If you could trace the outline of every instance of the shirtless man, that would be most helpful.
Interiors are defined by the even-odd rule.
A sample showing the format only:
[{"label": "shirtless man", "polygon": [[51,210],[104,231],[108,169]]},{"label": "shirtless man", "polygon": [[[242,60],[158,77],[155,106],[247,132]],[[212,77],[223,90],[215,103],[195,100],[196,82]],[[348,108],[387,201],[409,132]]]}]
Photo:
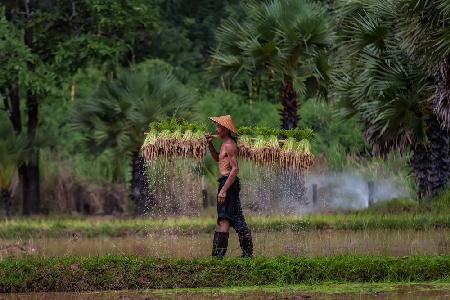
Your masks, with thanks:
[{"label": "shirtless man", "polygon": [[211,134],[206,135],[209,149],[213,158],[218,164],[221,176],[218,180],[219,184],[217,200],[217,210],[218,216],[217,220],[218,228],[214,233],[212,256],[220,257],[224,257],[227,250],[230,226],[235,229],[239,237],[240,246],[242,250],[242,257],[252,257],[253,253],[253,248],[251,232],[246,223],[243,215],[239,197],[240,187],[239,179],[237,176],[239,169],[237,161],[237,156],[238,150],[235,138],[231,136],[232,133],[237,134],[237,131],[229,115],[226,116],[214,117],[209,118],[216,124],[216,132],[222,141],[219,154],[212,143],[213,138]]}]

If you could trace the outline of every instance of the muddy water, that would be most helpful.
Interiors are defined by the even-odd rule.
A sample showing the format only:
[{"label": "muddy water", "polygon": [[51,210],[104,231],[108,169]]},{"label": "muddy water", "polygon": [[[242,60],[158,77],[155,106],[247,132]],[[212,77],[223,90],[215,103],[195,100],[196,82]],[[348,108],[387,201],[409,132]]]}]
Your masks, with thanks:
[{"label": "muddy water", "polygon": [[[286,255],[301,256],[314,256],[347,254],[403,256],[408,255],[429,255],[450,254],[450,229],[422,231],[405,230],[335,231],[331,230],[302,232],[266,232],[254,233],[255,255],[270,256]],[[35,255],[46,257],[68,255],[100,255],[107,254],[140,255],[162,257],[202,257],[210,255],[212,234],[196,234],[191,236],[159,233],[141,237],[136,236],[115,238],[87,238],[83,237],[65,238],[53,238],[21,240],[0,240],[0,259],[9,256]],[[240,255],[240,249],[236,233],[231,233],[229,247],[227,255],[236,256]]]},{"label": "muddy water", "polygon": [[385,292],[381,291],[377,292],[357,293],[336,293],[304,292],[298,290],[294,292],[290,291],[286,292],[281,291],[273,292],[259,292],[255,291],[249,292],[221,292],[213,289],[209,291],[205,290],[198,292],[171,292],[167,290],[163,292],[153,291],[121,291],[101,292],[79,293],[39,293],[0,295],[0,299],[6,299],[11,300],[15,299],[34,300],[55,300],[59,299],[63,300],[100,299],[115,299],[119,300],[134,299],[231,299],[294,299],[298,300],[303,299],[348,299],[352,300],[367,299],[390,299],[401,300],[430,299],[441,300],[450,298],[450,289],[446,288],[437,290],[416,286],[399,286],[395,291]]}]

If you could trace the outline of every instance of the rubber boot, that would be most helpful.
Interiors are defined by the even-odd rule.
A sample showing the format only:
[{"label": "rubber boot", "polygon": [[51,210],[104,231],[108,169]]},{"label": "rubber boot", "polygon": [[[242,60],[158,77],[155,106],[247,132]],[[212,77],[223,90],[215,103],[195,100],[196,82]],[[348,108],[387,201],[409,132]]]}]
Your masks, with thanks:
[{"label": "rubber boot", "polygon": [[221,232],[215,231],[214,236],[213,243],[212,256],[220,258],[222,258],[225,256],[227,249],[228,246],[229,232]]},{"label": "rubber boot", "polygon": [[238,234],[240,245],[242,252],[242,257],[247,258],[253,257],[253,248],[252,237],[250,229],[248,227],[244,227],[243,229],[238,232]]}]

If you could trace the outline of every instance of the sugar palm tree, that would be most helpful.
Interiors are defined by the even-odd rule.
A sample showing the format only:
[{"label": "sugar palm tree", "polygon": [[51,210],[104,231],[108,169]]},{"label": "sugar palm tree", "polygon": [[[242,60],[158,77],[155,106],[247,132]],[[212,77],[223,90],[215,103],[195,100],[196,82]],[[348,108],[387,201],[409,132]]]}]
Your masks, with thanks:
[{"label": "sugar palm tree", "polygon": [[448,134],[439,123],[429,100],[435,92],[435,86],[427,75],[400,47],[401,36],[397,35],[397,14],[395,10],[395,2],[388,0],[377,0],[364,2],[359,1],[347,2],[340,10],[338,45],[338,71],[334,76],[335,87],[340,103],[341,116],[348,117],[358,114],[365,126],[365,136],[375,153],[383,155],[393,150],[412,151],[411,165],[414,171],[419,198],[428,198],[445,186],[449,177],[449,145]]},{"label": "sugar palm tree", "polygon": [[450,23],[450,0],[401,0],[397,2],[396,10],[398,17],[398,25],[397,27],[398,35],[402,37],[400,40],[400,44],[403,50],[426,71],[429,76],[433,78],[436,89],[436,93],[433,99],[433,108],[442,124],[445,128],[450,128]]},{"label": "sugar palm tree", "polygon": [[119,74],[116,79],[104,82],[87,97],[80,102],[74,109],[74,118],[72,129],[85,133],[85,143],[93,153],[98,153],[112,148],[117,158],[129,157],[131,161],[132,173],[130,196],[137,208],[139,214],[145,213],[149,205],[152,205],[153,201],[148,185],[148,180],[146,176],[143,157],[139,153],[144,137],[144,133],[148,128],[149,122],[157,120],[173,114],[175,111],[181,112],[191,100],[191,95],[188,90],[169,73],[165,72],[159,72],[139,73],[126,71]]},{"label": "sugar palm tree", "polygon": [[297,98],[299,94],[306,95],[319,94],[326,97],[329,68],[327,52],[331,44],[332,38],[332,22],[324,7],[317,3],[307,0],[273,0],[261,3],[251,1],[242,6],[245,13],[245,18],[241,20],[230,18],[223,22],[216,34],[218,46],[213,51],[212,55],[211,68],[214,73],[223,76],[232,76],[244,72],[252,77],[264,74],[279,83],[280,89],[279,99],[282,105],[281,116],[282,128],[287,129],[296,127],[298,122],[298,105]]}]

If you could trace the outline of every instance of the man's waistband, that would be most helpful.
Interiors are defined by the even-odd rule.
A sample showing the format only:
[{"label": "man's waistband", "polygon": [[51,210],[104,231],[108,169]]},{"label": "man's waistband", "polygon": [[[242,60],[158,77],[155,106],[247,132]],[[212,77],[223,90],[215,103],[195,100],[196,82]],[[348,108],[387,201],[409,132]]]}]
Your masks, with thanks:
[{"label": "man's waistband", "polygon": [[[227,180],[227,178],[230,176],[222,176],[216,181],[221,182]],[[236,176],[234,182],[239,182],[239,177]]]}]

